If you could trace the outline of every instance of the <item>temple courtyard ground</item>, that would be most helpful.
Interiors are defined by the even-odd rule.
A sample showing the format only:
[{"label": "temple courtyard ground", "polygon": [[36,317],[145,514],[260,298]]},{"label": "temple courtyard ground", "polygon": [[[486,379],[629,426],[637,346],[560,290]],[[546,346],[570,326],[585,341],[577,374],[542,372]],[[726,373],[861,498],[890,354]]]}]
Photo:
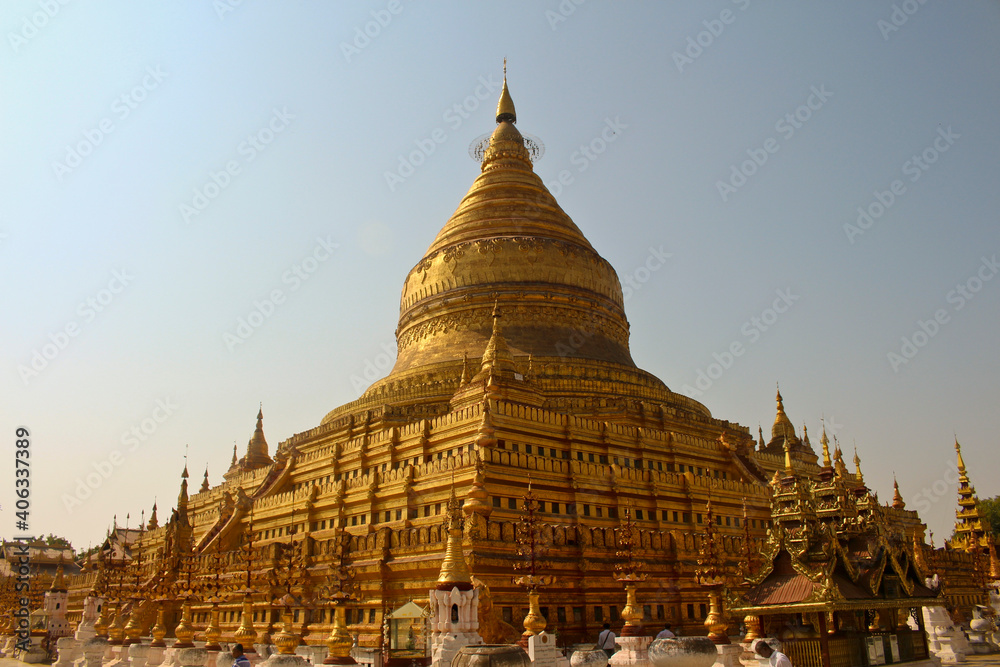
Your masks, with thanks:
[{"label": "temple courtyard ground", "polygon": [[[967,662],[962,664],[971,667],[1000,667],[1000,654],[994,655],[980,655],[970,656]],[[0,667],[28,667],[28,663],[8,658],[0,658]]]}]

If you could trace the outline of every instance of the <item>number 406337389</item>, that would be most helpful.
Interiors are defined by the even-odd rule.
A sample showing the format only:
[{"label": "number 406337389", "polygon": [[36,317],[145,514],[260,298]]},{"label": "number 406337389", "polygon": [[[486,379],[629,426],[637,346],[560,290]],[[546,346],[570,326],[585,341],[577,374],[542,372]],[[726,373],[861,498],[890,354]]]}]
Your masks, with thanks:
[{"label": "number 406337389", "polygon": [[25,427],[17,427],[16,432],[15,467],[15,477],[16,515],[16,528],[21,531],[29,530],[30,488],[30,431]]}]

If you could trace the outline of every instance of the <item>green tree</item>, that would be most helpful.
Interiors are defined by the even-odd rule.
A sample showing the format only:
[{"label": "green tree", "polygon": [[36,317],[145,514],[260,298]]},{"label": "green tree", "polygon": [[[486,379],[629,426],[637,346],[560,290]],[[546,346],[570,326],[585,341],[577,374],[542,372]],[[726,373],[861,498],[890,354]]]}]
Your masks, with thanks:
[{"label": "green tree", "polygon": [[1000,535],[1000,495],[978,501],[978,507],[984,519],[983,527],[993,531],[994,536]]},{"label": "green tree", "polygon": [[40,539],[47,547],[68,548],[72,548],[71,542],[65,538],[53,535],[51,533]]}]

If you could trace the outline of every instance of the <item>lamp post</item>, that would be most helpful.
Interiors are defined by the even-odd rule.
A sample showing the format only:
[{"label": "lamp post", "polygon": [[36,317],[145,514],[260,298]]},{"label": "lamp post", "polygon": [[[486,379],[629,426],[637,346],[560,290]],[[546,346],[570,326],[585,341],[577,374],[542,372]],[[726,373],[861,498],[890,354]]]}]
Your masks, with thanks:
[{"label": "lamp post", "polygon": [[547,623],[539,608],[539,588],[554,583],[554,576],[540,574],[543,564],[539,557],[546,549],[542,535],[542,525],[538,515],[539,501],[531,489],[530,479],[528,489],[522,499],[522,513],[518,523],[515,537],[517,552],[521,559],[513,565],[515,569],[524,573],[512,579],[514,583],[524,587],[529,601],[529,611],[523,622],[524,631],[517,643],[527,650],[529,638],[543,631]]}]

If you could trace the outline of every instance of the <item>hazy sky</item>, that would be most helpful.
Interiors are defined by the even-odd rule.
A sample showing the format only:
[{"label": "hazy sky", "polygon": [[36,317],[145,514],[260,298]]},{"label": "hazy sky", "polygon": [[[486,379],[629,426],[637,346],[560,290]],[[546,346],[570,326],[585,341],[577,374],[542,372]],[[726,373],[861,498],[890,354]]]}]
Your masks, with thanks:
[{"label": "hazy sky", "polygon": [[[270,446],[313,426],[388,368],[402,282],[479,173],[468,146],[493,127],[504,55],[521,131],[543,140],[547,152],[535,167],[567,212],[631,288],[627,304],[634,361],[678,391],[696,396],[717,417],[770,430],[778,380],[789,417],[817,443],[823,415],[850,459],[856,440],[867,483],[888,501],[895,470],[905,499],[941,538],[950,532],[955,504],[953,437],[957,433],[981,497],[1000,494],[997,465],[1000,208],[1000,85],[1000,6],[991,2],[766,3],[752,0],[689,3],[509,2],[91,2],[5,1],[2,14],[0,175],[1,447],[8,462],[0,493],[0,536],[14,534],[13,455],[18,425],[31,429],[31,532],[63,534],[81,548],[101,539],[113,516],[137,515],[158,499],[163,519],[176,498],[186,444],[195,489],[207,464],[213,484],[228,467],[234,440],[243,452],[261,401]],[[653,272],[645,264],[656,254],[670,256]]]}]

